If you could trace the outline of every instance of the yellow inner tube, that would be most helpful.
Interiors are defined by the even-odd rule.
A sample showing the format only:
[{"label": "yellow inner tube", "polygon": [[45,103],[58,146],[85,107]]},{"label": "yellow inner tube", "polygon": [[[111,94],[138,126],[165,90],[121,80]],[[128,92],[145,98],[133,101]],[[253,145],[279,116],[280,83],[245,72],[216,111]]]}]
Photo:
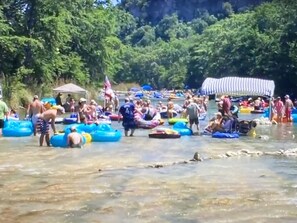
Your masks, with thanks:
[{"label": "yellow inner tube", "polygon": [[249,107],[241,106],[239,110],[241,114],[242,113],[249,113],[254,110],[254,107]]},{"label": "yellow inner tube", "polygon": [[82,134],[85,138],[86,139],[86,143],[90,143],[92,140],[92,136],[88,133],[82,133]]}]

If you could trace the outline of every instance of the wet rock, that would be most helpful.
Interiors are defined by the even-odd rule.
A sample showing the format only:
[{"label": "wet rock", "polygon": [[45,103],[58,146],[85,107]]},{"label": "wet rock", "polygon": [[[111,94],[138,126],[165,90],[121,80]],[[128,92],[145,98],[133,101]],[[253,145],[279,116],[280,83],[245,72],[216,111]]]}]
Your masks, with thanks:
[{"label": "wet rock", "polygon": [[295,149],[289,149],[284,152],[286,153],[296,153],[297,155],[297,148],[293,148]]},{"label": "wet rock", "polygon": [[229,157],[225,154],[222,154],[217,156],[220,158],[225,158]]},{"label": "wet rock", "polygon": [[228,157],[231,157],[239,155],[238,154],[234,152],[227,152],[224,154]]},{"label": "wet rock", "polygon": [[249,154],[251,152],[249,150],[245,149],[241,149],[240,152],[242,153]]},{"label": "wet rock", "polygon": [[297,148],[293,149],[289,149],[285,151],[281,152],[284,154],[282,155],[289,156],[297,156]]},{"label": "wet rock", "polygon": [[265,140],[269,140],[269,136],[265,135],[258,135],[257,137],[260,139]]},{"label": "wet rock", "polygon": [[161,164],[154,164],[152,165],[148,165],[149,168],[161,168],[165,166]]},{"label": "wet rock", "polygon": [[201,156],[198,152],[196,152],[193,157],[190,161],[203,161],[203,160]]},{"label": "wet rock", "polygon": [[276,152],[265,152],[262,154],[267,155],[279,155],[283,154],[279,151],[274,151]]}]

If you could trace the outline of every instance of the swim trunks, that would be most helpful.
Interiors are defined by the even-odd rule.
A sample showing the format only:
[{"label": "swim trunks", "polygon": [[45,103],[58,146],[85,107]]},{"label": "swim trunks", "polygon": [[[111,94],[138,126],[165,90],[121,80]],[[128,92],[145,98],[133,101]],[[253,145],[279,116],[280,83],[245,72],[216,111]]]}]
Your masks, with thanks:
[{"label": "swim trunks", "polygon": [[135,123],[134,119],[129,119],[131,120],[123,120],[123,123],[122,124],[125,130],[125,131],[129,131],[131,129],[135,129],[136,127],[136,121]]},{"label": "swim trunks", "polygon": [[39,113],[37,114],[32,115],[31,122],[32,120],[33,125],[36,125],[38,121],[39,118],[38,117],[40,114]]},{"label": "swim trunks", "polygon": [[37,124],[37,131],[41,134],[49,134],[50,126],[49,122],[42,119],[38,119]]}]

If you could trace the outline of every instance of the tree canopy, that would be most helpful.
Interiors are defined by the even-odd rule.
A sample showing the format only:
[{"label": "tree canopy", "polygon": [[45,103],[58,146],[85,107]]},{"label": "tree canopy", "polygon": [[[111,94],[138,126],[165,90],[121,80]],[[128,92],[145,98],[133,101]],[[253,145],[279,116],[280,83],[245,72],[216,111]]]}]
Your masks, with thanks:
[{"label": "tree canopy", "polygon": [[[276,81],[277,92],[282,93],[290,88],[293,95],[297,82],[297,13],[297,2],[293,0],[284,1],[278,0],[262,4],[253,9],[248,5],[239,7],[232,1],[227,2],[223,1],[220,7],[216,0],[217,10],[214,14],[213,5],[196,8],[194,13],[191,7],[191,16],[184,18],[186,8],[176,1],[172,0],[166,1],[169,12],[164,14],[164,8],[152,15],[152,9],[158,6],[155,1],[143,0],[126,0],[117,5],[112,5],[110,1],[78,0],[67,0],[63,1],[51,0],[3,0],[0,4],[0,78],[4,87],[6,96],[10,97],[20,89],[30,89],[38,90],[42,93],[59,81],[73,81],[80,85],[97,87],[102,84],[105,75],[116,82],[136,82],[140,84],[151,84],[155,88],[182,88],[186,85],[197,89],[206,77],[239,76],[246,76],[272,79]],[[202,4],[199,0],[186,2],[190,4]],[[141,10],[130,12],[136,8]]]}]

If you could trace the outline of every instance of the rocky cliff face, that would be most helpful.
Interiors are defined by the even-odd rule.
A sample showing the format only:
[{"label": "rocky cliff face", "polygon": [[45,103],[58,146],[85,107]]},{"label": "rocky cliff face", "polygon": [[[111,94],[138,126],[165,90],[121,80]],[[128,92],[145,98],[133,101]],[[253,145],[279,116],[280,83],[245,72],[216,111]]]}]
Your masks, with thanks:
[{"label": "rocky cliff face", "polygon": [[197,17],[200,11],[207,10],[211,14],[217,14],[223,12],[223,3],[228,2],[231,4],[234,11],[243,11],[247,9],[258,5],[264,2],[267,2],[271,0],[146,0],[148,1],[140,0],[122,0],[121,6],[133,15],[144,19],[148,22],[155,24],[159,22],[165,15],[169,15],[176,12],[181,20],[189,21]]}]

